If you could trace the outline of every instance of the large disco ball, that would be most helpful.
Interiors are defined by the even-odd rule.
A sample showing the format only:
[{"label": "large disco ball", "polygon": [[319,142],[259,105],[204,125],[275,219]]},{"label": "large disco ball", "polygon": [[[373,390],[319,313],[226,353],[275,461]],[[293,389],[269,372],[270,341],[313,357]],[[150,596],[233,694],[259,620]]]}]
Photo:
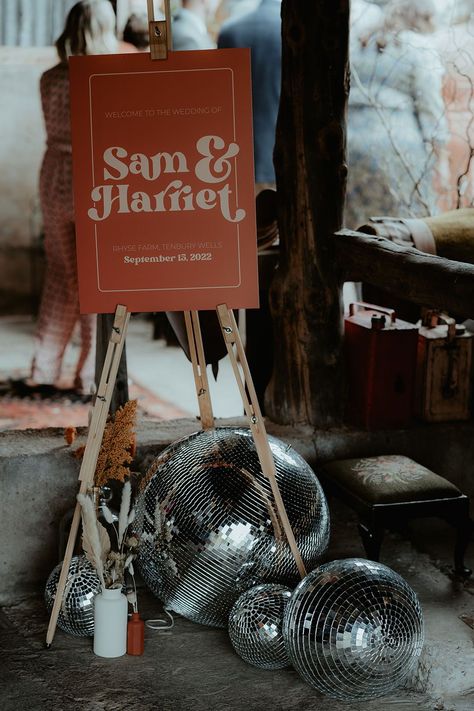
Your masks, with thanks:
[{"label": "large disco ball", "polygon": [[[136,527],[140,540],[138,564],[145,582],[168,608],[193,621],[226,628],[230,609],[237,598],[246,589],[262,582],[296,583],[299,579],[297,567],[279,522],[269,482],[262,472],[250,430],[242,428],[219,428],[198,432],[171,445],[154,462],[147,476],[147,484],[138,497]],[[329,535],[329,513],[324,493],[312,469],[291,447],[272,437],[268,437],[275,462],[278,484],[298,546],[307,570],[313,569],[327,546]]]},{"label": "large disco ball", "polygon": [[415,593],[400,575],[382,564],[362,559],[347,559],[324,564],[308,575],[296,588],[287,607],[283,627],[284,639],[291,662],[304,679],[326,695],[343,700],[364,700],[385,695],[402,684],[413,670],[423,647],[423,622],[422,611]]},{"label": "large disco ball", "polygon": [[[57,622],[58,627],[67,633],[78,636],[94,636],[94,601],[95,595],[101,592],[101,583],[94,568],[84,555],[77,555],[72,557],[67,577],[66,584]],[[51,612],[54,602],[62,566],[62,562],[54,568],[47,581],[45,591],[45,600],[48,612]]]},{"label": "large disco ball", "polygon": [[239,656],[245,661],[254,666],[267,669],[279,669],[290,665],[282,634],[282,628],[284,613],[291,595],[289,588],[278,584],[262,584],[248,590],[241,595],[232,608],[229,617],[229,634],[232,645]]}]

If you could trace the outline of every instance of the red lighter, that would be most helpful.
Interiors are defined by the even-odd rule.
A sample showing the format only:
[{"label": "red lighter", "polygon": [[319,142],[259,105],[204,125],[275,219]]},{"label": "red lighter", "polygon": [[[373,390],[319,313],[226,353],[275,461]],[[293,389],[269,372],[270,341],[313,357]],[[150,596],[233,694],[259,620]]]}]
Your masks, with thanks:
[{"label": "red lighter", "polygon": [[349,316],[345,318],[345,347],[348,388],[347,421],[369,429],[378,429],[386,427],[402,427],[410,423],[413,412],[413,406],[418,330],[415,325],[396,318],[395,310],[360,302],[350,304]]}]

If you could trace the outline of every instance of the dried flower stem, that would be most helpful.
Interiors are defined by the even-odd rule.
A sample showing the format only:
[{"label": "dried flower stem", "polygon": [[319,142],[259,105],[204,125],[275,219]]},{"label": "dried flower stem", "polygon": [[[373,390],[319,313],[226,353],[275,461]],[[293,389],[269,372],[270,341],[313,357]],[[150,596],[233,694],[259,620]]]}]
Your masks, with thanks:
[{"label": "dried flower stem", "polygon": [[105,560],[110,550],[110,540],[106,531],[98,522],[93,501],[89,496],[79,493],[77,499],[81,506],[82,510],[83,532],[83,548],[87,558],[94,566],[101,582],[102,588],[105,588],[104,567]]},{"label": "dried flower stem", "polygon": [[126,481],[123,486],[119,516],[118,529],[118,546],[120,551],[122,551],[126,532],[128,527],[128,521],[131,498],[131,486],[130,481]]}]

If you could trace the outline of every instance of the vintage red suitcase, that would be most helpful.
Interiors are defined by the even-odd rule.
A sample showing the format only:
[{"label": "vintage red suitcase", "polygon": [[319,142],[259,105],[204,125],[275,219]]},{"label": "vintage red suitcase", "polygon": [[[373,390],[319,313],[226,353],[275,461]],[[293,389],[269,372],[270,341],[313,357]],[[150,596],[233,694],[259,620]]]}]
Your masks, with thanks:
[{"label": "vintage red suitcase", "polygon": [[456,324],[453,318],[431,311],[425,314],[419,330],[415,409],[417,416],[426,421],[445,421],[470,419],[470,399],[472,375],[472,334],[466,331],[464,326]]},{"label": "vintage red suitcase", "polygon": [[413,413],[418,330],[414,324],[397,319],[394,310],[360,302],[350,304],[349,316],[345,318],[345,349],[348,386],[347,421],[369,429],[377,429],[387,427],[401,427],[410,423]]}]

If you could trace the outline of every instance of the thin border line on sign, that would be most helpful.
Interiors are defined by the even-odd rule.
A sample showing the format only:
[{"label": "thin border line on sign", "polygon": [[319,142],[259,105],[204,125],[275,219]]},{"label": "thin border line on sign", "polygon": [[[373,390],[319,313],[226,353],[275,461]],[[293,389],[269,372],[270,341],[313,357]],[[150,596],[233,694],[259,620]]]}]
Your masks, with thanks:
[{"label": "thin border line on sign", "polygon": [[[240,243],[239,226],[236,225],[238,233],[237,244],[237,256],[239,268],[239,280],[238,284],[229,286],[225,285],[221,286],[217,285],[213,286],[205,285],[205,286],[183,287],[185,286],[154,288],[112,289],[103,289],[100,287],[99,274],[99,263],[96,257],[96,261],[97,283],[98,289],[101,293],[117,293],[138,292],[161,291],[168,291],[173,292],[177,291],[200,290],[227,288],[237,288],[241,285],[240,254]],[[94,223],[96,256],[98,255],[98,245],[97,226]]]},{"label": "thin border line on sign", "polygon": [[[94,78],[107,76],[146,75],[155,74],[226,71],[230,72],[231,78],[232,108],[233,140],[236,141],[235,91],[234,80],[234,70],[228,67],[185,69],[152,71],[95,73],[89,76],[89,111],[92,181],[92,186],[95,187],[94,159],[92,119],[92,82]],[[103,289],[100,284],[99,252],[99,240],[97,232],[97,224],[94,224],[95,252],[97,283],[98,292],[106,293],[146,292],[163,291],[173,292],[178,291],[217,289],[237,289],[242,285],[240,235],[240,228],[238,223],[236,224],[237,240],[238,280],[236,284],[227,284],[211,286],[205,285],[190,287],[135,288],[131,289]],[[234,160],[234,171],[236,202],[238,206],[237,156]]]}]

